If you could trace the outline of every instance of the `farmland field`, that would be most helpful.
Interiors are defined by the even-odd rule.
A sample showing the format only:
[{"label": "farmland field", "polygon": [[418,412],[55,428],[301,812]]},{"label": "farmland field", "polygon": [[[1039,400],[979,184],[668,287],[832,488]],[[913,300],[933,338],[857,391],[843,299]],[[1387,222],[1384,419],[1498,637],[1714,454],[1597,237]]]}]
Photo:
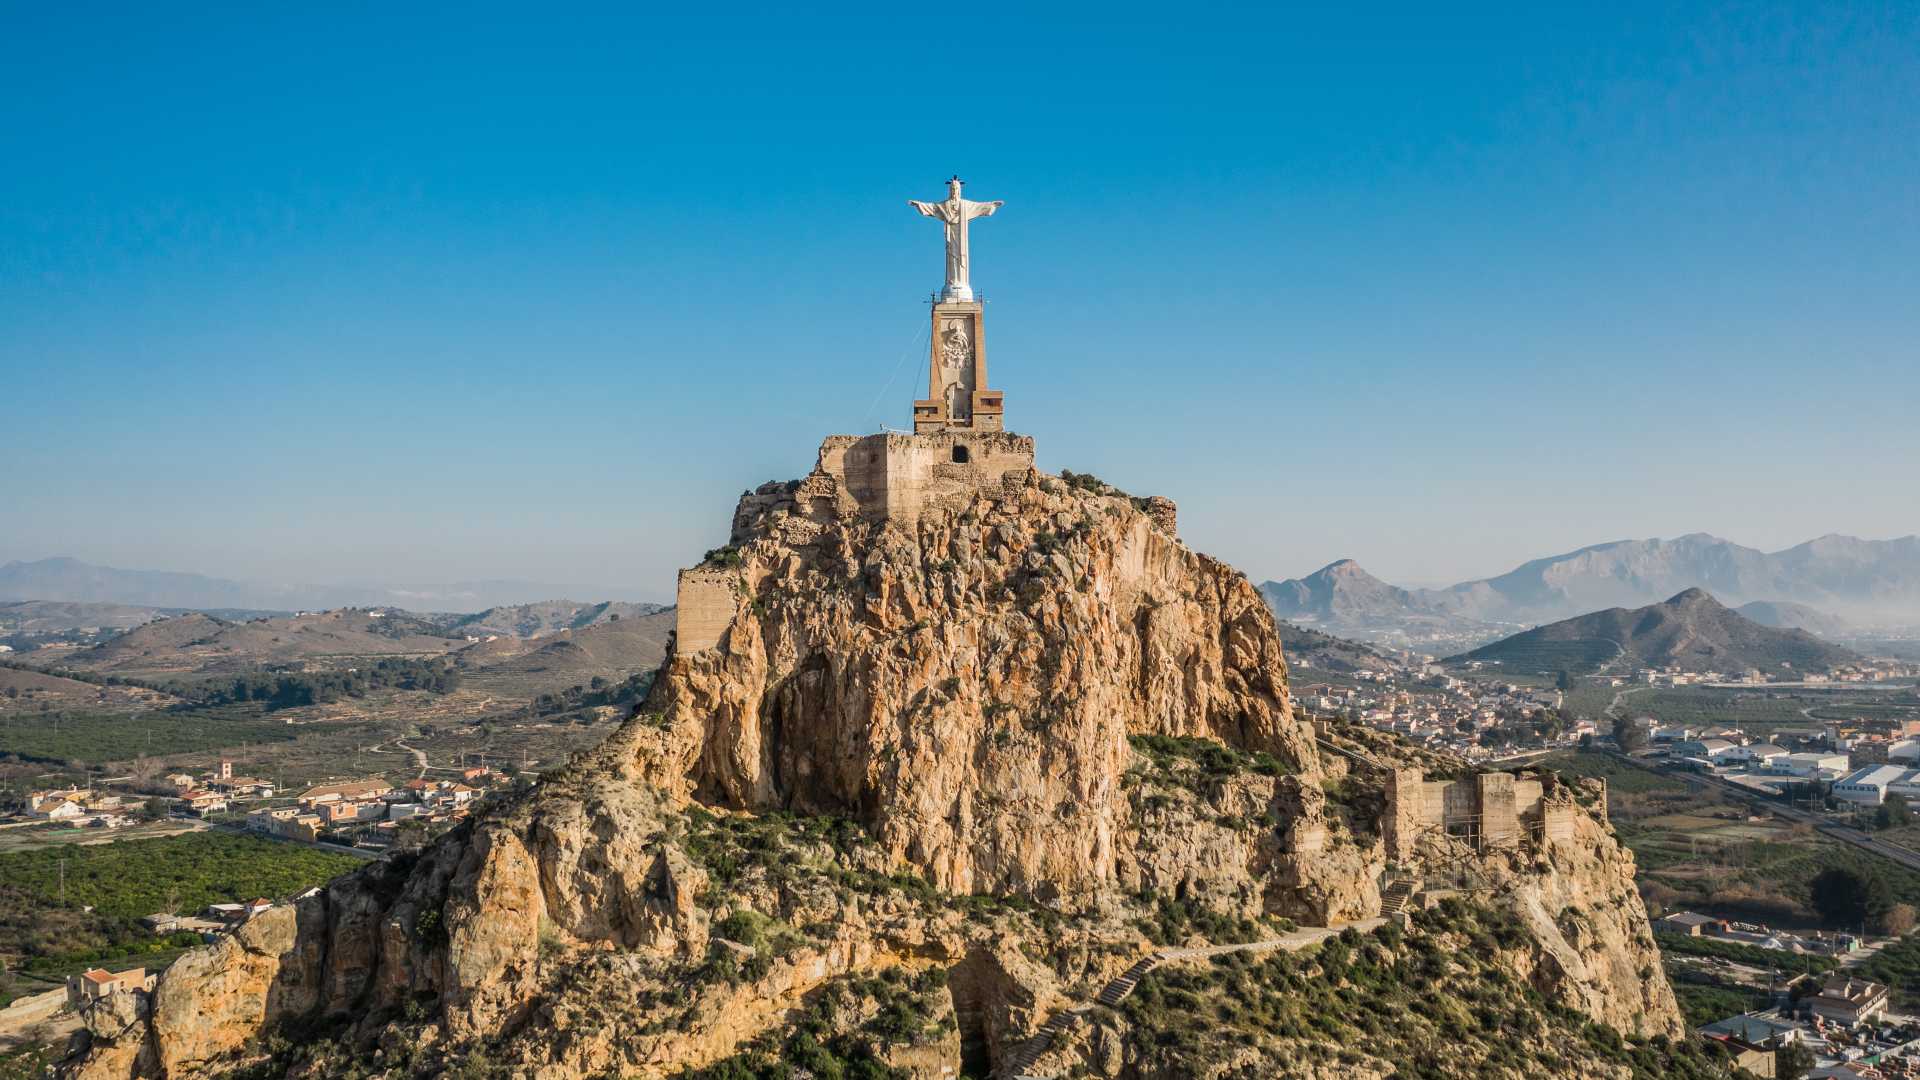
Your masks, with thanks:
[{"label": "farmland field", "polygon": [[1745,803],[1684,779],[1639,768],[1599,753],[1570,753],[1544,759],[1542,763],[1570,775],[1597,776],[1607,779],[1609,811],[1614,831],[1636,856],[1636,880],[1654,912],[1689,909],[1752,919],[1786,927],[1812,927],[1819,922],[1809,907],[1809,887],[1813,876],[1835,865],[1870,871],[1888,880],[1899,900],[1920,905],[1920,874],[1872,857],[1801,826],[1754,814]]}]

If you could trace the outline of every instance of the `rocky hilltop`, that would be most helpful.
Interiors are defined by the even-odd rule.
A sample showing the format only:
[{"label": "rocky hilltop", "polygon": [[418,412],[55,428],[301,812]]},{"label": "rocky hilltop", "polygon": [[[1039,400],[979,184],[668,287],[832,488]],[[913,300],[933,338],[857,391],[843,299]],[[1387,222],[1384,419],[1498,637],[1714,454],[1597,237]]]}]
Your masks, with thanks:
[{"label": "rocky hilltop", "polygon": [[[72,1077],[361,1076],[643,1077],[812,1075],[1202,1077],[1214,1076],[1631,1075],[1588,1049],[1602,1035],[1681,1036],[1681,1022],[1597,783],[1470,770],[1356,729],[1317,726],[1294,713],[1274,618],[1244,576],[1178,541],[1173,504],[1033,470],[1030,439],[995,435],[830,438],[812,475],[743,496],[729,543],[683,576],[677,638],[647,701],[613,738],[422,850],[373,864],[178,961],[150,997],[99,1006],[65,1071]],[[1492,1030],[1432,1048],[1316,1033],[1275,1012],[1265,1036],[1184,1042],[1159,1028],[1195,1014],[1150,977],[1139,985],[1164,1011],[1093,1003],[1116,978],[1220,944],[1299,965],[1273,977],[1351,981],[1330,950],[1362,951],[1405,994],[1472,984],[1502,997],[1559,1056],[1526,1066]],[[1310,927],[1349,929],[1328,945]]]},{"label": "rocky hilltop", "polygon": [[1692,670],[1737,674],[1753,669],[1769,673],[1824,673],[1839,665],[1860,661],[1861,655],[1799,629],[1778,629],[1752,621],[1698,588],[1683,591],[1665,601],[1633,610],[1614,608],[1538,627],[1452,658],[1446,662],[1496,661],[1517,672],[1567,669],[1577,673],[1605,670],[1629,672],[1636,668],[1676,665]]}]

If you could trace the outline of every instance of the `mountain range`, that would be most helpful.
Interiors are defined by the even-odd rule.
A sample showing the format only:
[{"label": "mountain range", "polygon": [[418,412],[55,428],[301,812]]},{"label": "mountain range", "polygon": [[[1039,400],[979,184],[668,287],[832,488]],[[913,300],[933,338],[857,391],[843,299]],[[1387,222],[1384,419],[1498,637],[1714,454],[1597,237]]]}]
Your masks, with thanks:
[{"label": "mountain range", "polygon": [[1394,626],[1438,625],[1454,629],[1549,622],[1605,608],[1641,606],[1692,588],[1704,588],[1731,605],[1771,604],[1751,611],[1757,620],[1833,632],[1845,625],[1835,619],[1878,625],[1920,623],[1920,535],[1876,542],[1832,534],[1771,554],[1699,532],[1671,540],[1621,540],[1531,561],[1504,574],[1438,589],[1404,589],[1376,579],[1349,558],[1337,561],[1304,578],[1262,584],[1261,591],[1279,616],[1347,631]]},{"label": "mountain range", "polygon": [[541,583],[515,580],[485,580],[425,585],[287,584],[244,582],[175,571],[131,570],[95,565],[65,556],[28,562],[15,561],[0,565],[0,599],[107,603],[179,609],[237,609],[280,612],[351,607],[399,606],[416,611],[476,612],[491,608],[544,601],[556,596],[591,596],[620,601],[646,601],[655,598],[635,589],[588,584]]},{"label": "mountain range", "polygon": [[[580,684],[598,676],[614,681],[659,665],[676,619],[672,609],[650,604],[549,602],[492,609],[472,616],[419,615],[396,608],[351,608],[235,621],[198,612],[156,617],[90,648],[27,651],[11,660],[59,670],[160,679],[235,674],[261,670],[333,669],[374,657],[446,657],[459,669],[469,687],[519,699]],[[92,605],[77,605],[83,618]]]},{"label": "mountain range", "polygon": [[1758,624],[1725,606],[1704,590],[1692,587],[1662,602],[1634,609],[1612,608],[1541,626],[1454,657],[1447,662],[1496,661],[1510,670],[1528,672],[1564,670],[1579,674],[1609,669],[1624,674],[1638,668],[1677,665],[1687,670],[1739,674],[1753,669],[1776,675],[1786,668],[1797,674],[1824,673],[1839,665],[1862,659],[1859,654],[1799,629],[1778,629]]}]

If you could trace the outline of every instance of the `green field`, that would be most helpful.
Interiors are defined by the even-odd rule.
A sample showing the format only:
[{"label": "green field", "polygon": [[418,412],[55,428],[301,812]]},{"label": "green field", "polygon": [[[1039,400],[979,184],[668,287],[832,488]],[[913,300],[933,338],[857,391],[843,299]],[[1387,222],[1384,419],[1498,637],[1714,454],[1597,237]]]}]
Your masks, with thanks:
[{"label": "green field", "polygon": [[1765,1006],[1765,996],[1747,988],[1727,984],[1705,977],[1696,971],[1684,968],[1669,970],[1670,981],[1688,1026],[1694,1028]]},{"label": "green field", "polygon": [[[1782,689],[1694,687],[1637,688],[1623,700],[1623,710],[1632,715],[1652,715],[1664,724],[1698,726],[1723,724],[1744,727],[1755,733],[1782,726],[1796,727],[1815,726],[1826,720],[1874,719],[1920,719],[1920,707],[1889,701],[1885,692],[1844,688],[1827,690],[1803,688]],[[1599,695],[1580,690],[1569,703],[1570,710],[1581,714]]]},{"label": "green field", "polygon": [[155,937],[138,924],[139,917],[159,912],[196,913],[212,902],[238,902],[258,897],[280,899],[323,883],[363,862],[351,856],[246,836],[201,832],[186,835],[94,845],[75,845],[0,854],[0,1000],[53,987],[66,975],[95,966],[164,968],[200,939],[192,932]]},{"label": "green field", "polygon": [[258,897],[277,898],[296,893],[363,863],[356,857],[303,846],[217,832],[202,832],[178,836],[98,845],[60,847],[0,854],[0,880],[40,899],[59,902],[64,877],[65,901],[90,907],[108,918],[136,918],[157,912],[195,912],[215,902],[236,902]]},{"label": "green field", "polygon": [[1568,775],[1604,777],[1608,781],[1609,811],[1615,833],[1635,856],[1640,889],[1656,912],[1691,909],[1744,917],[1783,926],[1811,926],[1819,923],[1809,906],[1810,883],[1822,870],[1841,866],[1886,878],[1899,901],[1920,906],[1920,875],[1798,826],[1768,818],[1752,822],[1751,807],[1712,788],[1693,786],[1682,778],[1641,769],[1600,753],[1574,753],[1551,756],[1542,763]]},{"label": "green field", "polygon": [[1620,647],[1613,642],[1601,640],[1551,641],[1516,641],[1510,639],[1500,644],[1500,670],[1503,674],[1522,675],[1552,674],[1559,671],[1590,672],[1603,667],[1620,655]]},{"label": "green field", "polygon": [[1860,966],[1858,970],[1865,977],[1887,984],[1895,990],[1895,1006],[1908,1011],[1920,1006],[1920,934],[1911,934],[1888,946]]},{"label": "green field", "polygon": [[[1588,680],[1577,680],[1572,690],[1565,692],[1564,711],[1570,716],[1600,720],[1604,715],[1606,710],[1621,689]],[[1630,696],[1627,701],[1633,701]]]},{"label": "green field", "polygon": [[113,714],[85,713],[19,714],[0,719],[0,756],[12,756],[28,761],[68,765],[96,763],[236,747],[242,744],[293,740],[298,729],[277,718],[268,718],[259,704]]},{"label": "green field", "polygon": [[1723,724],[1747,727],[1803,726],[1813,723],[1800,712],[1808,703],[1793,697],[1775,696],[1763,691],[1698,687],[1658,687],[1639,691],[1627,698],[1623,707],[1631,714],[1656,716],[1664,725],[1712,725]]},{"label": "green field", "polygon": [[1610,794],[1660,792],[1683,795],[1691,790],[1691,786],[1682,781],[1624,763],[1607,754],[1579,752],[1553,755],[1542,760],[1543,764],[1564,775],[1607,779]]}]

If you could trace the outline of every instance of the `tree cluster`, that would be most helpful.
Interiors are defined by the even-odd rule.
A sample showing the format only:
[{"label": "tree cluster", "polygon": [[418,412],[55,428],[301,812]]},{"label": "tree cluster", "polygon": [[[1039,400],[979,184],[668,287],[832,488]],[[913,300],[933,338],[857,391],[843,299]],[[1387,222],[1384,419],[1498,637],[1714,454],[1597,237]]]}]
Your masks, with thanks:
[{"label": "tree cluster", "polygon": [[339,671],[290,673],[255,672],[196,687],[175,687],[170,691],[210,706],[252,702],[263,703],[270,709],[329,703],[344,697],[360,697],[376,689],[419,690],[445,694],[458,688],[460,676],[448,661],[387,658],[365,667]]}]

